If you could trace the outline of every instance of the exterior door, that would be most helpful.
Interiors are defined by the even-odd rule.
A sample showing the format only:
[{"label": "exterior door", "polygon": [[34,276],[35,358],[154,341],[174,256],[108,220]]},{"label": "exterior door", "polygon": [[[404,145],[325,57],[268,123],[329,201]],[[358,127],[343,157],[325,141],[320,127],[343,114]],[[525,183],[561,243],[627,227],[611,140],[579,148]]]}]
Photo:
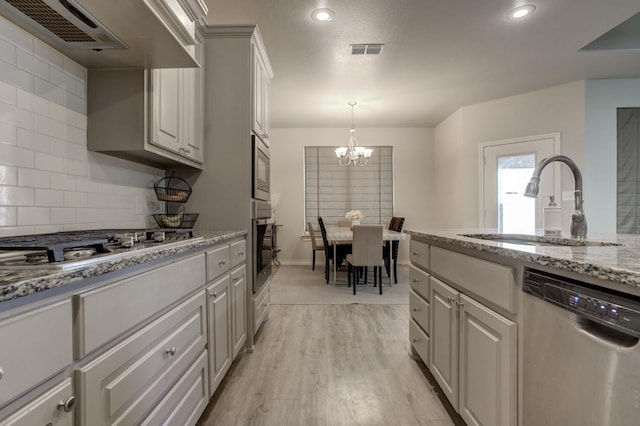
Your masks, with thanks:
[{"label": "exterior door", "polygon": [[533,233],[537,229],[542,228],[542,208],[549,204],[549,196],[553,195],[560,206],[560,178],[558,165],[551,165],[545,168],[541,177],[539,195],[535,199],[524,197],[524,191],[536,165],[540,160],[560,152],[560,134],[552,134],[492,142],[480,145],[481,166],[480,223],[485,229],[495,229],[501,233]]}]

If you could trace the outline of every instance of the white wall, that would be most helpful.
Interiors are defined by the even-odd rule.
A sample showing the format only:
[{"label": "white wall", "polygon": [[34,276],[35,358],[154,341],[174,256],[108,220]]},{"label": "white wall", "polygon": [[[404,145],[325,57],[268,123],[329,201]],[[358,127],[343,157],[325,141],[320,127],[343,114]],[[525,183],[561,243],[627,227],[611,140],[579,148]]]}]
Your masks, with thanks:
[{"label": "white wall", "polygon": [[640,79],[612,79],[610,80],[590,80],[586,82],[586,91],[585,184],[585,212],[589,221],[590,230],[598,232],[616,232],[617,177],[617,107],[640,107]]},{"label": "white wall", "polygon": [[[559,86],[464,107],[450,116],[435,128],[434,165],[434,176],[436,204],[436,226],[449,228],[478,227],[479,186],[478,145],[484,142],[549,133],[560,132],[562,140],[562,153],[570,157],[584,170],[584,133],[585,85],[584,80]],[[562,204],[563,212],[563,229],[568,232],[569,216],[573,203],[565,200]],[[568,169],[563,171],[562,180],[563,190],[572,189],[573,180]]]},{"label": "white wall", "polygon": [[[348,128],[281,128],[271,130],[272,194],[278,194],[279,202],[276,209],[276,221],[283,226],[279,228],[278,241],[281,251],[279,258],[283,263],[309,263],[311,259],[311,243],[302,239],[304,228],[304,211],[303,148],[307,146],[335,146],[348,144],[349,132]],[[433,129],[423,128],[357,128],[357,134],[360,144],[367,147],[386,146],[394,146],[394,183],[395,215],[406,217],[404,229],[425,229],[433,226],[433,211],[434,205],[432,180],[433,162]],[[408,262],[408,244],[400,243],[400,262]]]},{"label": "white wall", "polygon": [[[0,16],[0,236],[7,236],[95,228],[108,228],[145,227],[150,225],[150,210],[159,208],[153,192],[153,182],[165,173],[160,170],[86,151],[87,126],[86,105],[87,81],[85,69]],[[136,215],[136,202],[142,210]]]}]

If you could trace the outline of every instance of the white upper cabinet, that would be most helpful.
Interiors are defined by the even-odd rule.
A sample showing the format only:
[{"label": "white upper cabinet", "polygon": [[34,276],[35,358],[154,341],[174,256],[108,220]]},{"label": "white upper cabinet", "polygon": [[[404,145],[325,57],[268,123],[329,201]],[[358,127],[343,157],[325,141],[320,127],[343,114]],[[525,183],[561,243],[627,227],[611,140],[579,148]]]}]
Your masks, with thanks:
[{"label": "white upper cabinet", "polygon": [[257,135],[269,146],[270,128],[270,122],[269,99],[270,84],[273,74],[264,46],[259,38],[255,36],[252,39],[252,98],[252,130]]}]

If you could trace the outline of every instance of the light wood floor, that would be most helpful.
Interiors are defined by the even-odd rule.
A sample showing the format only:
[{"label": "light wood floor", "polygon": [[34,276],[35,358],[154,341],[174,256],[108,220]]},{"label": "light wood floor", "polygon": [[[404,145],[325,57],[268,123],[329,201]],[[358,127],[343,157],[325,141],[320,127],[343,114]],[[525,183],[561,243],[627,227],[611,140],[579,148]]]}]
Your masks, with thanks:
[{"label": "light wood floor", "polygon": [[200,420],[200,425],[421,425],[441,426],[454,424],[418,363],[409,356],[408,330],[409,312],[407,305],[272,305],[269,319],[260,331],[254,352],[242,355],[234,364]]}]

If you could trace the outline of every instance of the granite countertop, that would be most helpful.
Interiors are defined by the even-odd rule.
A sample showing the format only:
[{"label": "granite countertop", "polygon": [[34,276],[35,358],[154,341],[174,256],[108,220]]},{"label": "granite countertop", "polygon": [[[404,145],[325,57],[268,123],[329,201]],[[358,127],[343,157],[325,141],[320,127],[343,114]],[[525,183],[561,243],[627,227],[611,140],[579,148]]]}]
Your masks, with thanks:
[{"label": "granite countertop", "polygon": [[148,262],[219,243],[246,235],[248,231],[199,231],[194,233],[194,239],[177,242],[156,247],[122,253],[114,258],[109,256],[102,258],[105,260],[75,269],[62,271],[58,270],[52,270],[0,269],[0,303],[94,277],[121,270]]},{"label": "granite countertop", "polygon": [[[586,240],[591,245],[581,246],[560,246],[528,245],[479,239],[462,236],[459,234],[491,234],[491,231],[474,229],[438,229],[434,230],[404,230],[414,238],[422,238],[489,253],[568,271],[582,275],[610,281],[634,287],[640,289],[640,235],[624,234],[590,234]],[[539,234],[533,238],[544,242],[546,237]],[[563,235],[562,239],[570,237]]]}]

